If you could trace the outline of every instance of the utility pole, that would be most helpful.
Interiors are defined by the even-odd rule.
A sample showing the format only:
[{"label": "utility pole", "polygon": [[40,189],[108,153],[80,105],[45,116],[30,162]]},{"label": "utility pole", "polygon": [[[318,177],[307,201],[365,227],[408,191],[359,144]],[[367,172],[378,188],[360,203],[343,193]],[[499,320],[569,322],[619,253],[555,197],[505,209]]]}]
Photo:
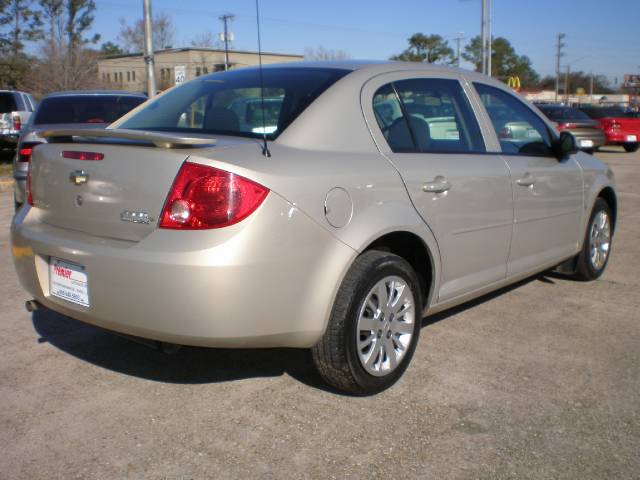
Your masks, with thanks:
[{"label": "utility pole", "polygon": [[481,5],[481,32],[482,54],[482,66],[481,70],[483,74],[491,76],[491,56],[492,50],[491,27],[491,0],[482,0]]},{"label": "utility pole", "polygon": [[560,80],[560,66],[561,58],[564,54],[561,49],[567,45],[562,41],[566,35],[562,33],[558,33],[557,38],[557,43],[556,48],[557,46],[556,59],[556,72],[555,95],[555,102],[557,103],[558,99]]},{"label": "utility pole", "polygon": [[594,101],[593,100],[593,87],[594,83],[593,72],[591,72],[590,75],[590,102]]},{"label": "utility pole", "polygon": [[570,65],[566,65],[565,80],[565,92],[566,104],[569,105],[569,83]]},{"label": "utility pole", "polygon": [[224,39],[223,37],[225,48],[225,71],[229,69],[229,56],[228,45],[229,41],[228,22],[234,20],[235,16],[231,14],[224,14],[218,17],[223,23],[224,25]]},{"label": "utility pole", "polygon": [[154,97],[156,93],[155,70],[152,36],[151,5],[151,0],[143,0],[144,32],[144,59],[146,64],[147,82],[147,94],[149,98]]},{"label": "utility pole", "polygon": [[460,68],[461,64],[461,41],[465,38],[464,36],[464,32],[459,32],[459,36],[454,38],[455,42],[456,40],[457,60],[457,67]]}]

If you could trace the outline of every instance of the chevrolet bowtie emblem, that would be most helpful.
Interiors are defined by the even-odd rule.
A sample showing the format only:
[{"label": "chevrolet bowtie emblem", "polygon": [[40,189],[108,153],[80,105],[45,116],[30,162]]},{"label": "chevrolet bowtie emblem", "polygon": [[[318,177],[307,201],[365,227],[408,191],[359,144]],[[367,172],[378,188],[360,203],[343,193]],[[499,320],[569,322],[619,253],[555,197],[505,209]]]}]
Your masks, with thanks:
[{"label": "chevrolet bowtie emblem", "polygon": [[71,173],[69,178],[72,183],[76,185],[79,185],[87,183],[89,177],[88,173],[82,170],[76,170]]}]

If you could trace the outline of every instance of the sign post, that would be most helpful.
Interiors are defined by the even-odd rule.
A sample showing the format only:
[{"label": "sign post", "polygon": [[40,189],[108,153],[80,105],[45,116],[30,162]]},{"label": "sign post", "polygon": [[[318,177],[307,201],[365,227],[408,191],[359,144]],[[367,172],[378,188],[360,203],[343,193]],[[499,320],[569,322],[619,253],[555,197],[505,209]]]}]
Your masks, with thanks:
[{"label": "sign post", "polygon": [[175,66],[174,69],[174,82],[176,86],[178,86],[182,84],[186,81],[186,70],[185,66]]}]

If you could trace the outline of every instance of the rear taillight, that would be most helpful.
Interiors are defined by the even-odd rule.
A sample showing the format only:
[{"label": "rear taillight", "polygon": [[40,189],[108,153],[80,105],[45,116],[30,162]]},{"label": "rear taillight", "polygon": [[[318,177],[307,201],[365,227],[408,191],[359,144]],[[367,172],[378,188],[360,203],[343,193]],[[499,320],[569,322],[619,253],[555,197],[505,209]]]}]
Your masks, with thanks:
[{"label": "rear taillight", "polygon": [[574,128],[577,126],[575,124],[571,123],[563,122],[565,123],[558,123],[557,128],[558,131],[561,131]]},{"label": "rear taillight", "polygon": [[26,183],[27,203],[32,206],[33,206],[32,185],[32,164],[30,161],[29,163],[27,176]]},{"label": "rear taillight", "polygon": [[18,161],[21,162],[29,162],[31,158],[33,147],[29,146],[30,147],[23,147],[19,149]]},{"label": "rear taillight", "polygon": [[176,229],[208,229],[225,227],[239,222],[254,212],[262,203],[269,192],[267,188],[239,175],[212,167],[189,162],[185,162],[178,173],[170,191],[160,218],[160,227]]},{"label": "rear taillight", "polygon": [[18,154],[17,156],[18,162],[22,162],[25,163],[30,162],[34,147],[42,142],[25,142],[19,144],[18,149]]},{"label": "rear taillight", "polygon": [[20,116],[13,116],[13,130],[20,131],[21,129],[22,123],[21,125],[21,120]]}]

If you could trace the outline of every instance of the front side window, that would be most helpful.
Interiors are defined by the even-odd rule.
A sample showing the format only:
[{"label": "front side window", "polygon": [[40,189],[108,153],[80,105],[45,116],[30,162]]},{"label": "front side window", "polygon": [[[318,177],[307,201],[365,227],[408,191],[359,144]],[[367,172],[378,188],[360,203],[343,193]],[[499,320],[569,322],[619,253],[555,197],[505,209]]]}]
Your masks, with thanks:
[{"label": "front side window", "polygon": [[258,138],[265,134],[271,139],[275,139],[299,114],[330,86],[350,71],[342,69],[306,68],[297,67],[283,68],[263,69],[263,96],[261,96],[259,69],[241,69],[201,76],[157,98],[122,124],[120,128],[176,132],[232,135]]},{"label": "front side window", "polygon": [[485,147],[480,130],[468,100],[458,80],[442,79],[411,79],[398,81],[379,89],[374,97],[374,109],[378,123],[393,152],[414,151],[429,153],[462,153],[485,152]]},{"label": "front side window", "polygon": [[551,134],[544,121],[539,117],[521,101],[512,95],[498,88],[479,83],[473,83],[488,114],[499,141],[503,153],[527,155],[552,155],[552,139]]}]

